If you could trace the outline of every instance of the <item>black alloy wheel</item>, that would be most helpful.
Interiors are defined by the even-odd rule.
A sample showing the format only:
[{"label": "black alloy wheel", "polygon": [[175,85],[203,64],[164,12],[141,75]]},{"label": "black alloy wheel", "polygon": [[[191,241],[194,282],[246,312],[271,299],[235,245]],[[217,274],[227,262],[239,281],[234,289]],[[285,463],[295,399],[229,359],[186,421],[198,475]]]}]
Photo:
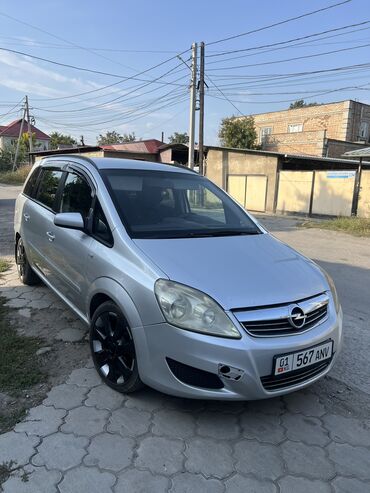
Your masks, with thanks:
[{"label": "black alloy wheel", "polygon": [[19,237],[16,244],[15,253],[15,259],[19,278],[23,284],[28,285],[32,285],[39,284],[40,280],[36,273],[32,269],[28,261],[24,246],[23,241],[21,237]]},{"label": "black alloy wheel", "polygon": [[93,360],[95,367],[103,381],[109,386],[118,391],[125,393],[132,392],[142,387],[138,371],[135,347],[131,331],[126,320],[118,306],[111,302],[105,302],[95,312],[91,322],[90,335],[90,346]]}]

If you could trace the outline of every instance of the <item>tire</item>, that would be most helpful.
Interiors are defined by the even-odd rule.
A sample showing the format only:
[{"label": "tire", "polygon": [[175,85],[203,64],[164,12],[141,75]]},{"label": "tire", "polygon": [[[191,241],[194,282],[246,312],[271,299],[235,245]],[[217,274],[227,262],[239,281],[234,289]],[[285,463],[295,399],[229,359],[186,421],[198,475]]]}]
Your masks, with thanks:
[{"label": "tire", "polygon": [[122,312],[115,303],[108,301],[98,307],[93,316],[90,326],[90,333],[89,337],[91,353],[95,368],[104,383],[115,390],[122,393],[130,393],[140,389],[144,386],[139,377],[135,346],[131,331],[125,318]]},{"label": "tire", "polygon": [[26,253],[24,247],[23,241],[21,237],[19,237],[16,243],[15,250],[15,259],[19,278],[23,284],[28,285],[35,285],[40,283],[40,280],[36,273],[33,270],[28,261]]}]

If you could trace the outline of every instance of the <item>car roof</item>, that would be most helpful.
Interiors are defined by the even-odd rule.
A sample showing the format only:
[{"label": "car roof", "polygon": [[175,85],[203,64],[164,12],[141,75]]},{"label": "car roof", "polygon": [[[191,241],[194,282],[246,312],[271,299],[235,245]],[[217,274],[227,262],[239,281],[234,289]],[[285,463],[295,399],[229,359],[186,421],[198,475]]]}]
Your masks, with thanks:
[{"label": "car roof", "polygon": [[161,171],[187,173],[194,173],[194,171],[184,166],[175,164],[169,164],[139,160],[116,158],[108,158],[94,157],[80,156],[68,154],[63,155],[49,156],[43,159],[41,163],[49,163],[52,161],[64,161],[67,157],[70,162],[80,163],[85,165],[89,163],[95,168],[99,170],[110,169],[147,170],[150,171]]}]

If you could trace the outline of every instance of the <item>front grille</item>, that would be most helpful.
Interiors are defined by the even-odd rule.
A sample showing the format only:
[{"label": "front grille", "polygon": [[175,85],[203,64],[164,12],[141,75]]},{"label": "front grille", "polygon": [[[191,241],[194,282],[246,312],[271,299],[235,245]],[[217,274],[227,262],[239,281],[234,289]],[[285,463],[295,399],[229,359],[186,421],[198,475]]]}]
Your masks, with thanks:
[{"label": "front grille", "polygon": [[[252,309],[240,310],[235,310],[234,313],[236,317],[249,334],[256,337],[271,337],[298,334],[314,327],[326,320],[328,313],[328,308],[329,298],[325,293],[320,295],[291,304]],[[306,317],[303,326],[298,328],[293,325],[290,318],[291,311],[296,308],[301,309],[302,314]]]},{"label": "front grille", "polygon": [[167,363],[171,371],[177,379],[186,384],[197,387],[207,389],[220,389],[224,387],[224,385],[220,378],[215,374],[190,366],[177,361],[170,358],[166,358]]},{"label": "front grille", "polygon": [[291,386],[299,384],[304,382],[318,375],[324,371],[329,365],[332,358],[329,359],[309,367],[293,371],[286,375],[270,375],[261,377],[261,382],[265,390],[271,391],[275,391],[287,388]]}]

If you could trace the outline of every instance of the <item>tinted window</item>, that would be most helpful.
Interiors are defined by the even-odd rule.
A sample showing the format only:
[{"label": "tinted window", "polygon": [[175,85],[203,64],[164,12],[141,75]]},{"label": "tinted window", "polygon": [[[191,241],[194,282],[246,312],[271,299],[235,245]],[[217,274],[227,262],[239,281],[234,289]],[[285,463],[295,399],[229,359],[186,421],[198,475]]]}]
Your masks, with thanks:
[{"label": "tinted window", "polygon": [[63,190],[61,199],[60,212],[80,212],[84,218],[87,218],[91,206],[92,196],[92,191],[90,186],[84,178],[74,173],[68,173]]},{"label": "tinted window", "polygon": [[235,235],[244,234],[257,234],[261,232],[250,218],[221,190],[208,180],[194,173],[167,172],[140,170],[106,170],[102,172],[106,184],[122,220],[133,238],[164,238]]},{"label": "tinted window", "polygon": [[58,188],[62,175],[62,171],[50,169],[44,169],[42,172],[41,180],[40,184],[38,188],[37,197],[36,197],[38,201],[50,208],[53,209]]},{"label": "tinted window", "polygon": [[104,243],[109,245],[113,245],[113,240],[111,232],[107,221],[103,211],[99,202],[97,201],[95,206],[93,218],[92,232],[93,236],[100,240]]},{"label": "tinted window", "polygon": [[37,167],[31,174],[28,179],[24,189],[23,193],[28,196],[32,198],[34,190],[41,168]]}]

